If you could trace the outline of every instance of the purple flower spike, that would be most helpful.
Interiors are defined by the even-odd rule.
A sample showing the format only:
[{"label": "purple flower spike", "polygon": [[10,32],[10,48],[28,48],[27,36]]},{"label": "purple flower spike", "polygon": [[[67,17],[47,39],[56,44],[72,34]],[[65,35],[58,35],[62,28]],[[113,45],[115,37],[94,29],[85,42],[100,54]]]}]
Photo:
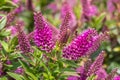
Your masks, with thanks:
[{"label": "purple flower spike", "polygon": [[81,0],[82,5],[83,9],[83,15],[87,18],[89,19],[90,18],[95,15],[98,11],[97,12],[97,7],[91,4],[91,0]]},{"label": "purple flower spike", "polygon": [[110,72],[106,79],[107,80],[114,80],[114,77],[117,72],[117,67],[115,70],[114,68],[111,72],[111,74]]},{"label": "purple flower spike", "polygon": [[103,50],[98,56],[91,66],[90,67],[90,68],[87,74],[89,77],[91,74],[95,74],[102,66],[103,60],[104,60],[104,56],[105,52]]},{"label": "purple flower spike", "polygon": [[51,31],[50,27],[47,23],[43,17],[41,13],[36,13],[35,12],[34,17],[35,23],[34,21],[35,25],[34,37],[34,41],[37,46],[42,50],[45,50],[43,51],[49,52],[54,48],[54,44],[55,44],[53,40],[52,39],[52,29]]},{"label": "purple flower spike", "polygon": [[15,71],[15,73],[19,74],[23,74],[24,72],[23,68],[22,67],[18,67]]},{"label": "purple flower spike", "polygon": [[22,30],[21,27],[23,26],[22,23],[18,22],[20,23],[16,24],[16,28],[18,32],[18,40],[19,46],[21,50],[23,53],[27,53],[32,51],[30,43],[26,35]]},{"label": "purple flower spike", "polygon": [[88,29],[86,30],[80,35],[72,41],[70,45],[69,45],[63,49],[63,57],[64,57],[70,60],[76,60],[82,56],[86,55],[86,54],[90,47],[92,47],[93,42],[92,41],[94,36],[98,35],[97,34],[96,30],[92,29]]},{"label": "purple flower spike", "polygon": [[120,80],[120,74],[119,76],[115,76],[113,80]]},{"label": "purple flower spike", "polygon": [[20,0],[12,0],[13,2],[17,4]]},{"label": "purple flower spike", "polygon": [[69,17],[70,15],[69,19],[70,17],[69,21],[69,25],[71,26],[69,26],[71,30],[74,30],[76,23],[77,23],[75,15],[73,12],[72,8],[66,1],[63,5],[62,9],[61,10],[61,14],[62,22],[64,22],[64,19],[67,13],[69,12]]},{"label": "purple flower spike", "polygon": [[9,60],[7,60],[6,63],[7,65],[11,65],[13,63]]},{"label": "purple flower spike", "polygon": [[21,12],[22,12],[23,8],[22,10],[22,6],[19,6],[19,7],[15,9],[9,13],[8,13],[7,17],[7,21],[6,26],[10,26],[11,22],[13,22],[14,18],[15,20],[15,15],[16,15]]},{"label": "purple flower spike", "polygon": [[67,41],[70,35],[70,26],[69,22],[70,18],[71,17],[69,12],[67,12],[65,18],[64,16],[64,21],[62,23],[60,27],[59,40],[60,45],[63,44],[65,44]]},{"label": "purple flower spike", "polygon": [[105,79],[107,76],[107,74],[105,70],[101,68],[101,69],[98,70],[96,74],[97,75],[97,79],[95,80],[102,80],[100,79],[104,80],[105,80]]},{"label": "purple flower spike", "polygon": [[80,79],[76,76],[70,76],[70,78],[69,76],[67,80],[78,80]]},{"label": "purple flower spike", "polygon": [[1,61],[0,64],[0,78],[3,74],[3,65]]}]

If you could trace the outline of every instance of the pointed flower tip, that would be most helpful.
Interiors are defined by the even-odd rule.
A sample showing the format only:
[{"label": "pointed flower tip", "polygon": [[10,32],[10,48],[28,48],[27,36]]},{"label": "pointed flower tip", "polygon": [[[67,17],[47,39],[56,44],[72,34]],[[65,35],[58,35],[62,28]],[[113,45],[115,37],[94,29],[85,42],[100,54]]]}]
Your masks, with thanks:
[{"label": "pointed flower tip", "polygon": [[49,52],[53,49],[54,45],[54,42],[52,36],[52,31],[49,25],[40,12],[36,13],[35,12],[34,19],[35,28],[34,35],[34,41],[37,46],[42,50],[47,51],[45,52]]},{"label": "pointed flower tip", "polygon": [[105,51],[102,51],[97,57],[93,63],[90,67],[90,68],[87,74],[89,77],[91,74],[95,74],[102,66],[104,59],[104,57]]},{"label": "pointed flower tip", "polygon": [[89,50],[90,47],[92,47],[93,41],[93,37],[97,35],[97,31],[91,28],[89,29],[88,29],[84,31],[83,32],[83,33],[76,38],[70,43],[72,44],[70,44],[63,49],[63,57],[64,57],[71,60],[76,60],[82,56],[86,55],[86,54]]},{"label": "pointed flower tip", "polygon": [[44,27],[44,25],[45,27],[47,23],[46,22],[41,12],[35,12],[34,15],[34,23],[35,27],[39,29]]},{"label": "pointed flower tip", "polygon": [[22,22],[18,22],[16,25],[16,26],[18,33],[18,41],[20,49],[23,53],[27,53],[32,52],[31,46],[29,41],[26,35],[22,29],[21,28],[23,24]]},{"label": "pointed flower tip", "polygon": [[19,33],[21,31],[23,26],[24,26],[24,22],[22,21],[18,21],[16,25],[15,24],[16,27],[16,29]]}]

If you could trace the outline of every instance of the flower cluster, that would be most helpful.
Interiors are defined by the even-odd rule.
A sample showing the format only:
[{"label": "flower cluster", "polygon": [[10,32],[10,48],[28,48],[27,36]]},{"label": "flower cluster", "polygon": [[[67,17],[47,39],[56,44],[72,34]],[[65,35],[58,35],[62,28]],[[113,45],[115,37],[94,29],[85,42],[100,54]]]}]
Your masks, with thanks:
[{"label": "flower cluster", "polygon": [[97,35],[97,32],[96,31],[92,29],[89,29],[84,32],[82,33],[84,34],[82,34],[72,41],[72,43],[63,49],[63,57],[64,57],[71,60],[71,59],[76,60],[80,57],[84,55],[85,55],[85,54],[88,50],[89,47],[91,47],[92,36]]},{"label": "flower cluster", "polygon": [[70,20],[69,18],[69,25],[71,26],[69,26],[72,31],[76,30],[74,29],[76,25],[77,22],[76,19],[74,12],[72,11],[72,7],[67,3],[69,2],[64,2],[63,7],[61,9],[61,16],[63,23],[64,21],[64,19],[67,13],[69,12],[70,16],[69,14],[70,18],[69,16]]},{"label": "flower cluster", "polygon": [[89,19],[92,15],[93,16],[98,12],[96,6],[95,6],[91,4],[91,0],[81,0],[83,11],[83,13],[84,17]]},{"label": "flower cluster", "polygon": [[13,22],[14,18],[15,20],[15,15],[16,15],[22,11],[23,10],[21,6],[19,6],[19,7],[15,9],[9,13],[8,12],[7,19],[6,26],[10,26],[11,22]]},{"label": "flower cluster", "polygon": [[[82,66],[76,69],[77,73],[79,73],[80,76],[78,77],[74,76],[70,77],[72,76],[68,77],[68,80],[74,80],[72,79],[76,78],[76,80],[86,80],[87,78],[88,77],[92,75],[93,74],[97,74],[98,75],[97,80],[101,75],[100,74],[103,62],[104,58],[104,56],[105,52],[103,50],[98,56],[94,62],[92,64],[91,60],[88,59],[85,63],[83,67]],[[103,74],[103,78],[102,76],[100,79],[107,77],[106,76],[105,74],[105,77],[104,76]]]},{"label": "flower cluster", "polygon": [[24,23],[20,22],[17,24],[16,23],[16,28],[18,32],[18,39],[19,47],[23,53],[27,53],[32,51],[30,43],[26,35],[22,30],[21,28],[23,25],[22,24]]},{"label": "flower cluster", "polygon": [[52,39],[52,31],[49,26],[46,22],[41,13],[36,13],[34,14],[35,26],[34,37],[34,41],[37,46],[42,50],[45,50],[43,51],[49,52],[53,49],[54,45],[54,41]]}]

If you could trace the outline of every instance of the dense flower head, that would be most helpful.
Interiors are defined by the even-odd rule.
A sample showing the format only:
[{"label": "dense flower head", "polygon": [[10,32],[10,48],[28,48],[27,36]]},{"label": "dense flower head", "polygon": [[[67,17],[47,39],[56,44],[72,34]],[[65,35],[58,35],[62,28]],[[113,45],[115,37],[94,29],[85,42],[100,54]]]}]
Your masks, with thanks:
[{"label": "dense flower head", "polygon": [[35,23],[34,21],[35,25],[34,37],[34,41],[37,46],[42,50],[43,50],[47,52],[49,52],[53,49],[54,45],[54,41],[52,41],[52,30],[48,27],[50,27],[47,23],[43,17],[41,13],[35,13],[34,17]]},{"label": "dense flower head", "polygon": [[103,50],[98,56],[95,61],[94,61],[90,67],[90,68],[87,74],[89,77],[91,74],[95,74],[102,66],[102,64],[104,60],[104,56],[105,52]]},{"label": "dense flower head", "polygon": [[86,30],[80,35],[76,38],[67,46],[63,49],[63,57],[64,57],[71,60],[76,60],[80,57],[86,55],[86,54],[91,46],[93,45],[93,36],[96,36],[97,35],[97,31],[93,29],[88,29]]},{"label": "dense flower head", "polygon": [[18,41],[20,50],[24,53],[27,53],[32,51],[31,48],[30,42],[29,41],[26,35],[22,30],[21,27],[23,26],[21,22],[20,21],[17,25],[16,23],[16,28],[18,32]]}]

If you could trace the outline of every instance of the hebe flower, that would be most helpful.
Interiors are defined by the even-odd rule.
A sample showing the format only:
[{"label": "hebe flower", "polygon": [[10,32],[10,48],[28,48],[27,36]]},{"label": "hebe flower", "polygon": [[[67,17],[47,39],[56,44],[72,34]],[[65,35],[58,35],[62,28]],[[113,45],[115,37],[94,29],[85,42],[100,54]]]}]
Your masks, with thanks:
[{"label": "hebe flower", "polygon": [[115,76],[113,80],[120,80],[120,76]]},{"label": "hebe flower", "polygon": [[87,59],[89,60],[85,61],[83,68],[82,74],[80,71],[80,79],[82,80],[86,80],[88,71],[92,63],[92,60],[91,59]]},{"label": "hebe flower", "polygon": [[83,11],[83,15],[87,18],[89,18],[93,16],[98,12],[96,6],[95,6],[91,4],[91,0],[81,0]]},{"label": "hebe flower", "polygon": [[71,42],[71,44],[70,44],[66,47],[63,49],[63,57],[64,57],[71,60],[76,60],[80,57],[84,55],[86,55],[86,54],[88,51],[91,46],[92,48],[93,42],[93,37],[97,35],[97,34],[96,30],[92,29],[88,29],[86,30],[80,35]]},{"label": "hebe flower", "polygon": [[12,0],[13,2],[17,4],[20,0]]},{"label": "hebe flower", "polygon": [[34,37],[34,41],[37,46],[42,50],[47,51],[45,52],[49,52],[53,49],[54,45],[54,41],[52,41],[52,31],[49,27],[49,26],[43,17],[41,13],[36,13],[35,12],[34,17],[35,23],[34,21],[35,26]]},{"label": "hebe flower", "polygon": [[15,15],[19,13],[23,10],[21,5],[20,7],[19,5],[19,7],[15,9],[9,13],[8,12],[7,19],[6,26],[9,26],[12,21],[13,23],[14,18],[15,20]]},{"label": "hebe flower", "polygon": [[107,75],[106,71],[102,68],[101,68],[96,72],[97,78],[96,80],[102,80],[100,79],[104,80],[106,80],[104,79],[108,76]]},{"label": "hebe flower", "polygon": [[58,38],[60,45],[62,44],[65,44],[67,41],[70,35],[70,23],[69,25],[70,17],[71,17],[69,12],[67,12],[63,22],[62,23],[60,27],[59,40]]},{"label": "hebe flower", "polygon": [[21,22],[20,21],[17,25],[16,23],[16,27],[18,32],[18,39],[19,47],[23,53],[27,53],[32,51],[30,43],[26,35],[22,30],[21,27],[23,26]]},{"label": "hebe flower", "polygon": [[117,69],[114,69],[110,72],[112,73],[109,73],[106,79],[107,80],[113,80],[115,75],[117,71]]},{"label": "hebe flower", "polygon": [[70,78],[69,76],[67,80],[78,80],[80,79],[76,76],[70,76]]},{"label": "hebe flower", "polygon": [[3,74],[3,65],[1,61],[0,64],[0,78]]},{"label": "hebe flower", "polygon": [[69,12],[69,17],[70,15],[69,19],[70,17],[69,21],[69,25],[71,26],[69,26],[71,30],[76,30],[74,29],[77,22],[76,19],[75,14],[74,14],[71,6],[66,2],[64,3],[63,4],[63,5],[61,9],[61,14],[62,22],[64,22],[64,19],[67,13]]},{"label": "hebe flower", "polygon": [[7,65],[11,65],[13,63],[9,60],[7,60],[6,63]]},{"label": "hebe flower", "polygon": [[104,60],[104,56],[105,52],[103,50],[98,56],[95,61],[94,61],[90,67],[90,68],[87,74],[89,77],[91,74],[95,74],[102,66],[102,64]]},{"label": "hebe flower", "polygon": [[22,67],[18,67],[14,72],[18,74],[23,74],[24,71]]}]

